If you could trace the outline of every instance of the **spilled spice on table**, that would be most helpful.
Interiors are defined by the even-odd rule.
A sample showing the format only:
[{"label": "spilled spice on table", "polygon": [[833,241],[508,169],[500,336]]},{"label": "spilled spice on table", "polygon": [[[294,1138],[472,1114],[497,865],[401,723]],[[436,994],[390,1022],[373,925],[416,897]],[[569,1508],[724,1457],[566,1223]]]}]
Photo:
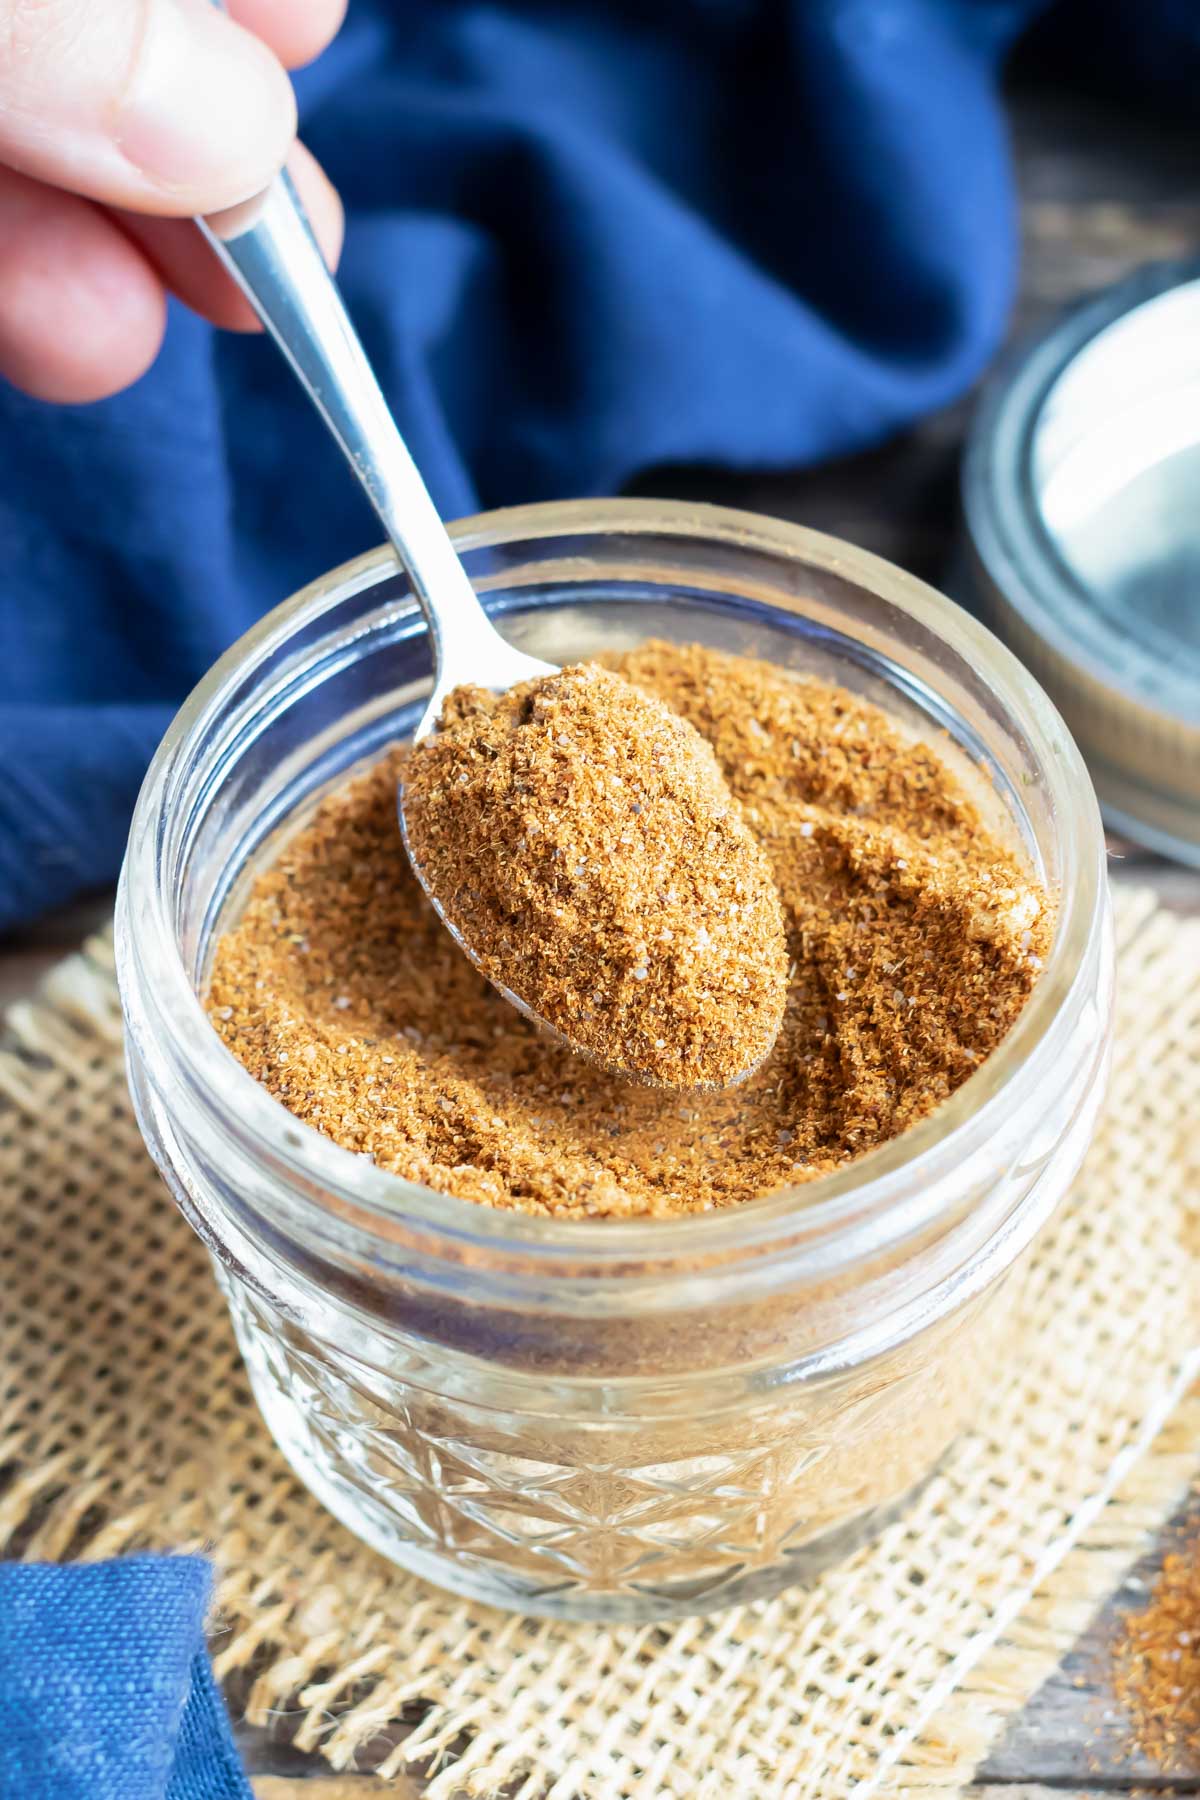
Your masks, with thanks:
[{"label": "spilled spice on table", "polygon": [[396,825],[395,789],[409,754],[402,745],[329,797],[256,881],[243,913],[213,954],[210,1015],[229,1048],[295,1115],[379,1166],[443,1192],[499,1207],[566,1217],[666,1216],[729,1207],[840,1167],[918,1122],[946,1100],[999,1044],[1028,1000],[1053,933],[1053,903],[1016,855],[996,838],[940,752],[903,734],[878,707],[838,687],[704,647],[649,642],[607,662],[689,721],[710,744],[741,814],[770,861],[782,905],[791,964],[786,1011],[773,1053],[747,1082],[722,1092],[681,1095],[634,1085],[606,1074],[545,1036],[515,1011],[457,949],[412,876]]},{"label": "spilled spice on table", "polygon": [[604,1068],[656,1086],[685,1090],[728,1087],[758,1066],[774,1044],[786,1005],[789,958],[771,864],[733,800],[708,741],[660,700],[593,663],[573,666],[498,694],[468,685],[449,694],[437,730],[414,747],[406,760],[403,803],[409,847],[429,889],[487,976]]},{"label": "spilled spice on table", "polygon": [[1143,1609],[1121,1617],[1114,1653],[1114,1692],[1129,1716],[1136,1751],[1167,1769],[1184,1758],[1192,1768],[1200,1756],[1200,1524],[1193,1524],[1166,1556]]}]

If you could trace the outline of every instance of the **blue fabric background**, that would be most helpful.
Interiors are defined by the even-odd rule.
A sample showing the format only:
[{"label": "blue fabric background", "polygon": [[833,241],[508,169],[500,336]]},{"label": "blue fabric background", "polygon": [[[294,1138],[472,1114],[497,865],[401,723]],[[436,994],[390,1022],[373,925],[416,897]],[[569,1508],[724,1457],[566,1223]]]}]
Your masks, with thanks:
[{"label": "blue fabric background", "polygon": [[[446,515],[502,502],[611,491],[656,462],[707,461],[733,467],[795,465],[871,443],[964,390],[998,342],[1014,285],[1014,194],[995,71],[1016,33],[1044,9],[1044,0],[355,0],[338,43],[298,81],[305,134],[348,203],[343,288],[407,436]],[[351,479],[268,343],[223,337],[179,311],[157,367],[130,393],[92,408],[54,410],[0,390],[0,929],[115,875],[138,780],[176,705],[213,659],[271,603],[379,537]],[[1060,8],[1061,38],[1085,60],[1182,100],[1200,71],[1200,8],[1191,0],[1082,0]]]},{"label": "blue fabric background", "polygon": [[202,1628],[212,1582],[208,1566],[201,1558],[142,1556],[105,1563],[58,1567],[35,1564],[0,1565],[0,1795],[6,1800],[254,1800],[233,1746],[228,1721],[208,1663]]}]

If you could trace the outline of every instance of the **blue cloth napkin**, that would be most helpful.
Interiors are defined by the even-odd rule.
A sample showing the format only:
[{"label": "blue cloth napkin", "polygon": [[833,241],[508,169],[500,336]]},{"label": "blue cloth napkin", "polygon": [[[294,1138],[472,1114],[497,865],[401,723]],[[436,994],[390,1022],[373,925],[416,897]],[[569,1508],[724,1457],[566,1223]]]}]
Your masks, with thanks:
[{"label": "blue cloth napkin", "polygon": [[[298,82],[304,133],[347,201],[343,289],[410,444],[446,516],[503,502],[612,491],[656,462],[709,462],[731,467],[796,465],[872,443],[965,390],[998,342],[1014,288],[1015,194],[995,76],[1006,49],[1047,0],[354,0],[341,38]],[[263,341],[220,336],[177,310],[158,366],[130,393],[96,407],[55,410],[0,391],[0,929],[115,875],[142,769],[181,698],[216,656],[270,604],[380,536],[346,471],[272,348]],[[1177,99],[1193,93],[1200,62],[1200,9],[1190,0],[1078,0],[1055,10],[1069,51]]]},{"label": "blue cloth napkin", "polygon": [[208,1662],[202,1629],[212,1581],[207,1563],[196,1557],[139,1556],[105,1563],[52,1566],[36,1564],[0,1564],[0,1796],[5,1800],[254,1800],[235,1751],[227,1717]]}]

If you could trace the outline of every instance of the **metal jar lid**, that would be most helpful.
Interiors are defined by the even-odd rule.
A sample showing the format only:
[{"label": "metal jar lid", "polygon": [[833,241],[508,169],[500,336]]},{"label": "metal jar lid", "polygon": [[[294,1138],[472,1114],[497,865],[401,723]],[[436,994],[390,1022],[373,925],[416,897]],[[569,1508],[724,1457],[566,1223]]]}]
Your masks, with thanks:
[{"label": "metal jar lid", "polygon": [[969,582],[976,607],[1030,668],[1057,703],[1089,763],[1107,822],[1131,838],[1185,861],[1200,864],[1200,262],[1153,265],[1083,305],[1006,360],[986,387],[969,438],[963,476]]}]

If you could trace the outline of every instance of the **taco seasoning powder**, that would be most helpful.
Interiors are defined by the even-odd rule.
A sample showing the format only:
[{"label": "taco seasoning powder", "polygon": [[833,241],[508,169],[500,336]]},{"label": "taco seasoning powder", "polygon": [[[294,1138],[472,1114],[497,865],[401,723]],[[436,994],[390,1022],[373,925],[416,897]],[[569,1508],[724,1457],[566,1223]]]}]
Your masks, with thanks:
[{"label": "taco seasoning powder", "polygon": [[212,1021],[231,1051],[293,1113],[348,1149],[414,1182],[479,1203],[568,1219],[683,1215],[733,1206],[836,1169],[913,1125],[943,1102],[1001,1042],[1029,997],[1053,932],[1053,903],[1015,853],[995,835],[941,752],[904,736],[878,707],[834,686],[706,647],[651,642],[607,661],[612,669],[687,720],[708,742],[744,822],[769,861],[782,909],[789,961],[786,1009],[773,1052],[742,1085],[709,1094],[659,1091],[612,1077],[539,1032],[470,964],[432,911],[409,868],[396,825],[396,789],[411,753],[401,745],[331,796],[284,845],[214,953],[209,1000]]},{"label": "taco seasoning powder", "polygon": [[1193,1769],[1200,1752],[1200,1528],[1194,1518],[1166,1555],[1144,1608],[1122,1615],[1114,1646],[1114,1693],[1129,1717],[1133,1749],[1163,1769]]},{"label": "taco seasoning powder", "polygon": [[488,978],[513,994],[577,1050],[623,1077],[681,1091],[727,1087],[745,1078],[771,1051],[786,1007],[789,962],[780,904],[770,863],[724,781],[710,745],[690,724],[652,695],[595,664],[569,667],[499,694],[464,686],[448,695],[437,728],[405,758],[403,804],[408,847],[428,887]]}]

